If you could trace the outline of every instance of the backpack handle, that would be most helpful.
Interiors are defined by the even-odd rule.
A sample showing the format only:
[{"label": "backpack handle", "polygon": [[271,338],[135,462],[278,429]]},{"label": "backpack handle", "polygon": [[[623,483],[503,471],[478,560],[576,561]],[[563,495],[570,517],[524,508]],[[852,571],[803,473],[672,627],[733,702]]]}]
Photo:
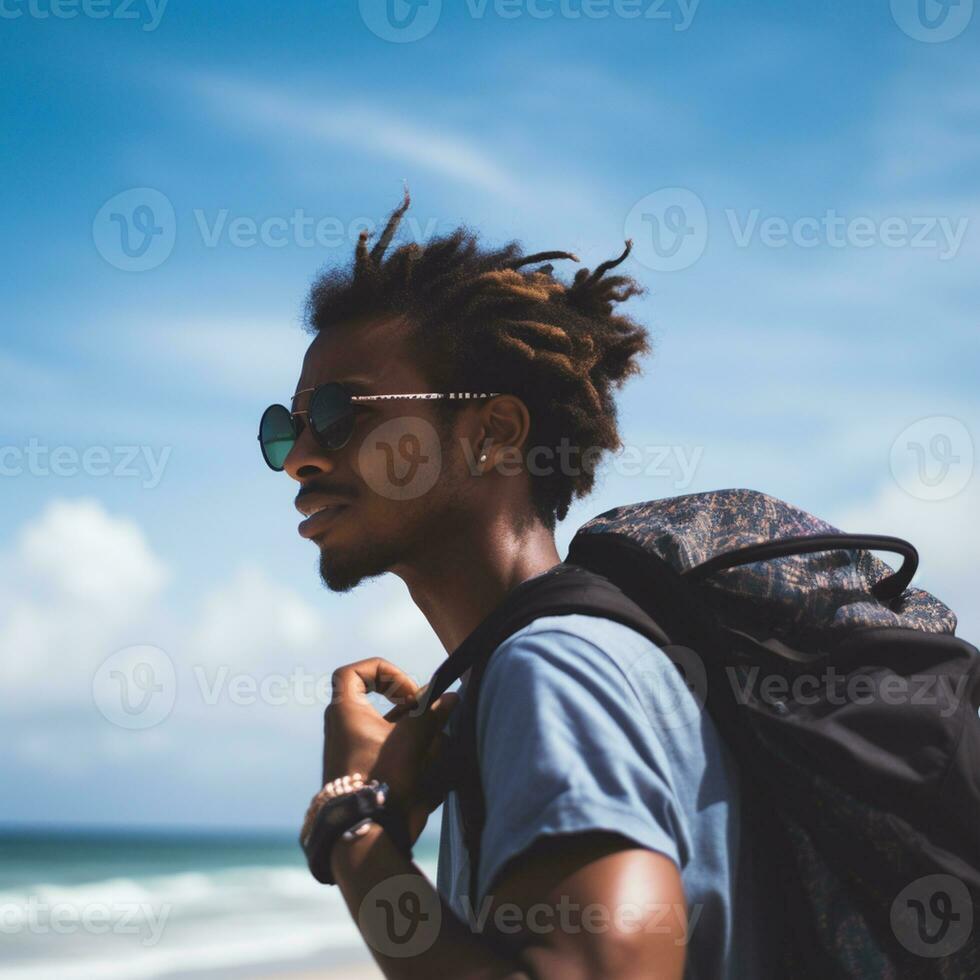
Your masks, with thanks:
[{"label": "backpack handle", "polygon": [[877,598],[886,601],[896,599],[905,591],[916,571],[919,559],[918,552],[912,544],[897,537],[878,535],[831,534],[788,538],[751,545],[721,554],[682,573],[682,577],[695,583],[700,582],[719,571],[747,564],[781,557],[837,550],[854,550],[885,551],[902,555],[903,563],[899,570],[875,583],[870,592]]}]

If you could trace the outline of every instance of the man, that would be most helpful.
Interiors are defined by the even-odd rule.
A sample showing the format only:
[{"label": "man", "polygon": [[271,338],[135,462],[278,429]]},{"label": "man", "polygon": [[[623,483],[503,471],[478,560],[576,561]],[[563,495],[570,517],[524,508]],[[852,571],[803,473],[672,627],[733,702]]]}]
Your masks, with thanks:
[{"label": "man", "polygon": [[[456,694],[445,694],[424,715],[412,710],[419,689],[395,664],[375,658],[336,670],[325,725],[324,788],[312,802],[302,836],[308,841],[322,806],[335,806],[372,778],[387,784],[387,806],[403,818],[398,835],[378,816],[333,841],[324,860],[387,977],[659,978],[749,976],[754,938],[741,923],[752,912],[739,826],[737,773],[715,730],[661,650],[627,626],[577,614],[536,620],[496,649],[485,674],[479,709],[479,762],[487,803],[476,909],[467,907],[468,865],[454,792],[445,800],[437,891],[404,853],[441,799],[428,776],[437,770]],[[516,587],[560,563],[553,532],[572,500],[591,491],[597,457],[620,446],[613,390],[639,369],[638,360],[649,348],[646,331],[614,306],[641,291],[629,277],[606,274],[629,254],[565,282],[548,262],[576,257],[559,251],[526,257],[516,244],[492,250],[464,229],[425,244],[388,249],[408,202],[407,194],[372,250],[362,234],[352,269],[329,272],[312,286],[307,319],[316,336],[307,351],[291,411],[276,405],[264,415],[261,436],[267,461],[297,480],[300,533],[319,547],[321,577],[330,590],[346,592],[365,579],[390,572],[401,577],[448,654]],[[382,717],[364,696],[373,691],[399,692],[394,709]],[[395,913],[416,921],[399,949]]]}]

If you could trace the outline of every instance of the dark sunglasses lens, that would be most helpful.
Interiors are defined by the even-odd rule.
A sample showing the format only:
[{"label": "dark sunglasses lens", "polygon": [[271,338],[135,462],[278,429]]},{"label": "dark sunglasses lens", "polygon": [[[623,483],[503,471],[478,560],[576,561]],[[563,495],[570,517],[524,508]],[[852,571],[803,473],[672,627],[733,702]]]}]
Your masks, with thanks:
[{"label": "dark sunglasses lens", "polygon": [[295,443],[296,437],[292,418],[287,408],[281,405],[273,405],[266,410],[262,417],[259,435],[262,451],[266,462],[273,470],[281,471],[288,455]]},{"label": "dark sunglasses lens", "polygon": [[310,423],[320,442],[327,450],[341,449],[349,440],[353,431],[354,413],[349,393],[339,384],[327,384],[315,390],[310,406]]}]

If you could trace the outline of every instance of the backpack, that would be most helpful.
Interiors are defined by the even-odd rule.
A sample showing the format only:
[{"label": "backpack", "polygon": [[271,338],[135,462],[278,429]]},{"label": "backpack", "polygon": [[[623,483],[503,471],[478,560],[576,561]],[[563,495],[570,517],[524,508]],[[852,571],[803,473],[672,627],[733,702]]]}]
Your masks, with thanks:
[{"label": "backpack", "polygon": [[[562,564],[515,587],[435,672],[424,698],[427,705],[468,672],[449,751],[452,791],[457,793],[470,863],[470,902],[474,909],[485,801],[478,766],[476,722],[481,679],[491,655],[507,637],[540,616],[581,613],[614,619],[650,638],[673,661],[735,755],[741,775],[744,831],[766,845],[758,849],[771,906],[765,909],[766,935],[782,976],[797,978],[979,978],[980,958],[980,653],[955,635],[956,616],[934,596],[909,586],[918,562],[916,550],[901,538],[847,534],[780,500],[750,490],[724,490],[616,507],[580,527]],[[871,550],[897,552],[904,560],[897,573],[871,554]]]}]

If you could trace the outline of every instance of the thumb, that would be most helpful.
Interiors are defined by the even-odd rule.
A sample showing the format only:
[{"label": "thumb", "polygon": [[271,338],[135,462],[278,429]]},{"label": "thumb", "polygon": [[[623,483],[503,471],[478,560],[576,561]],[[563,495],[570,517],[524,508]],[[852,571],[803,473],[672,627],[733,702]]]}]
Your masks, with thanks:
[{"label": "thumb", "polygon": [[420,718],[421,723],[434,735],[443,728],[460,700],[459,695],[454,692],[446,692],[439,697]]}]

